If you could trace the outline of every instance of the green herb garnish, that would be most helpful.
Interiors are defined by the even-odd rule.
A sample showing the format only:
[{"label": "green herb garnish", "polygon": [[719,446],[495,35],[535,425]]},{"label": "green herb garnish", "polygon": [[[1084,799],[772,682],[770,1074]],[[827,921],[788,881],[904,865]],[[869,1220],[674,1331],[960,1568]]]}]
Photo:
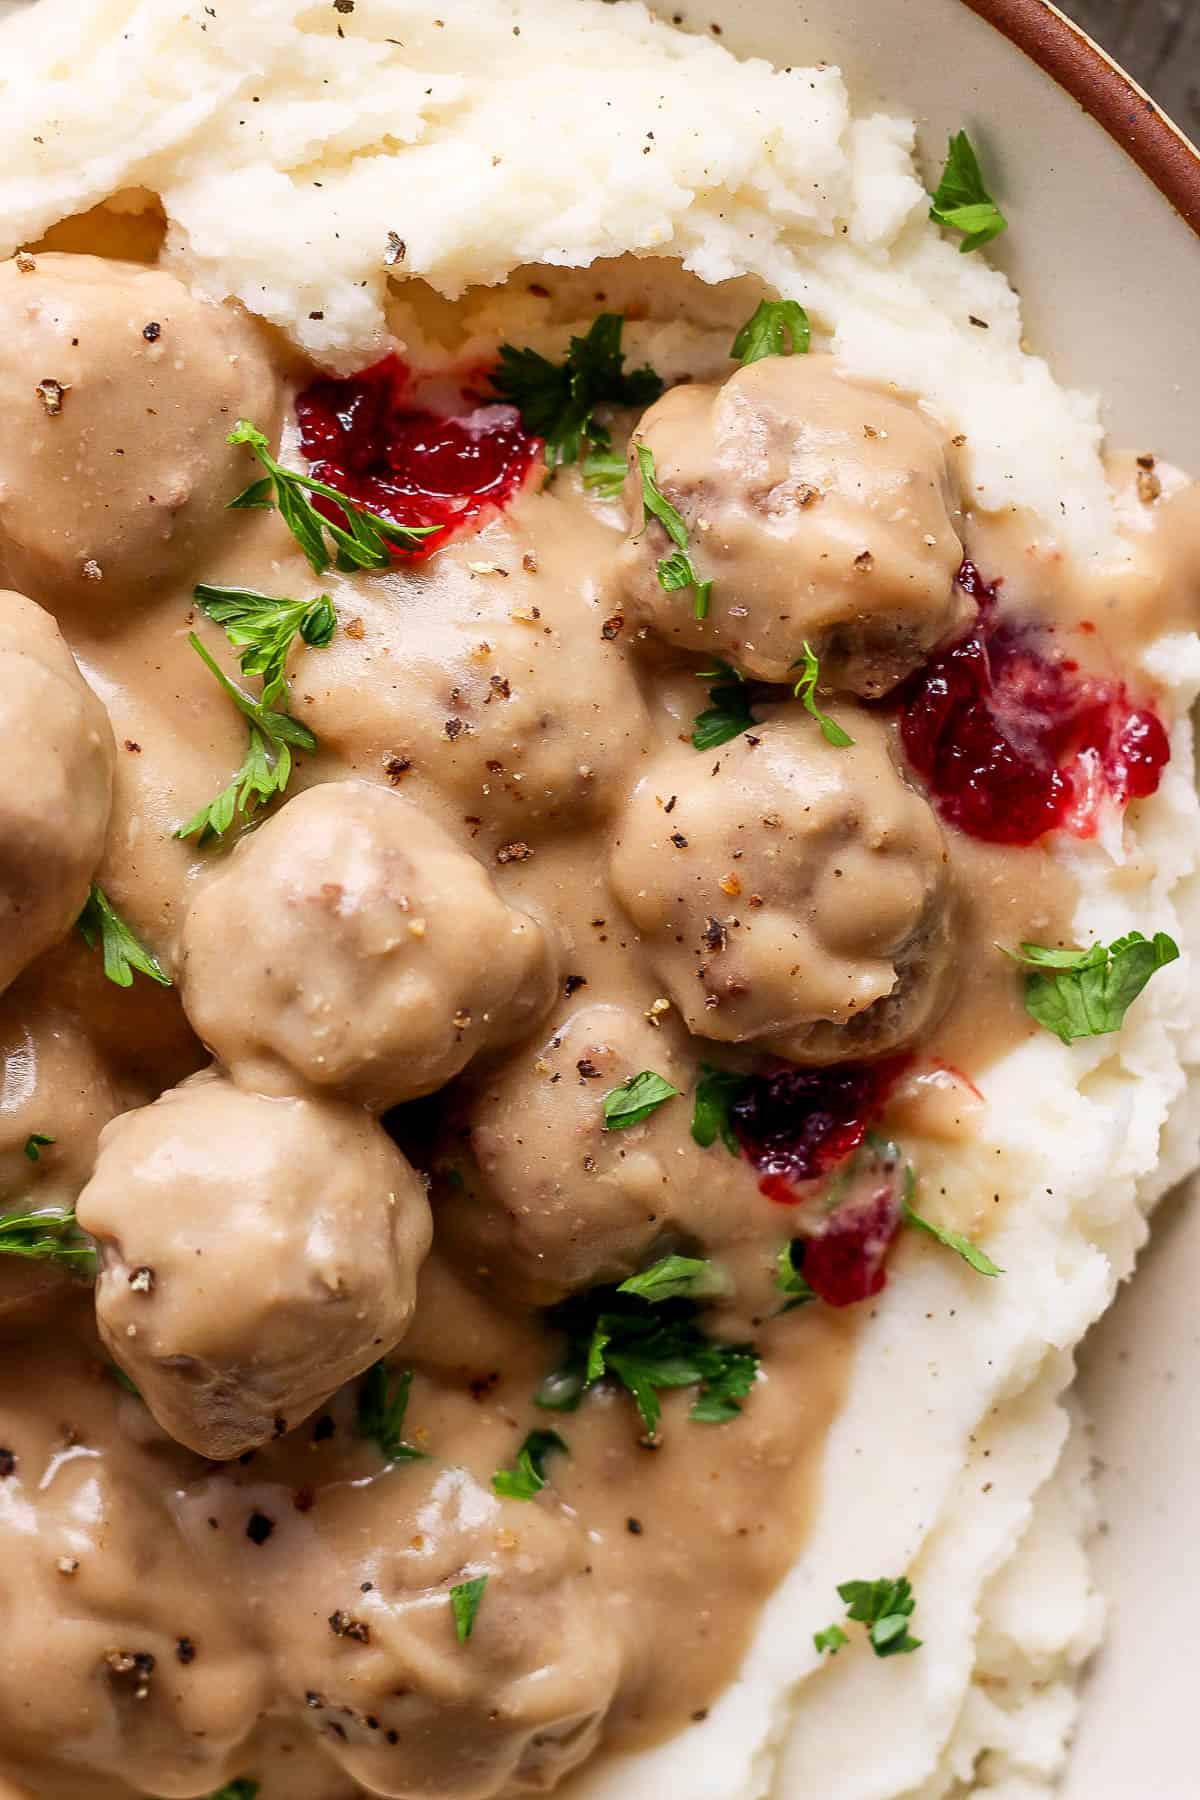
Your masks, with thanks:
[{"label": "green herb garnish", "polygon": [[41,1133],[32,1133],[27,1138],[24,1145],[24,1156],[33,1163],[39,1162],[41,1149],[55,1144],[56,1140],[52,1137]]},{"label": "green herb garnish", "polygon": [[916,1607],[908,1578],[894,1580],[883,1578],[873,1581],[851,1581],[838,1586],[838,1595],[845,1602],[850,1620],[868,1625],[868,1634],[875,1653],[880,1658],[913,1652],[921,1647],[921,1641],[909,1635],[908,1622]]},{"label": "green herb garnish", "polygon": [[121,1367],[114,1361],[107,1364],[108,1371],[115,1383],[125,1392],[139,1400],[144,1400],[141,1391]]},{"label": "green herb garnish", "polygon": [[249,1778],[237,1778],[214,1792],[206,1800],[256,1800],[260,1790],[259,1781]]},{"label": "green herb garnish", "polygon": [[794,695],[817,722],[826,741],[838,748],[852,747],[855,742],[838,723],[822,711],[818,705],[815,696],[820,676],[819,660],[806,640],[803,647],[803,656],[792,665],[793,669],[802,667],[802,673],[794,688]]},{"label": "green herb garnish", "polygon": [[457,1639],[460,1645],[465,1643],[471,1636],[482,1598],[490,1577],[483,1575],[453,1586],[449,1592]]},{"label": "green herb garnish", "polygon": [[[281,466],[271,453],[267,437],[248,420],[239,420],[227,439],[231,445],[247,445],[267,472],[227,504],[232,509],[276,508],[316,574],[323,574],[334,564],[342,573],[389,567],[392,560],[389,546],[411,547],[438,530],[439,526],[401,526],[370,512],[331,486]],[[334,502],[345,518],[345,526],[332,522],[314,505],[311,494]]]},{"label": "green herb garnish", "polygon": [[744,679],[738,671],[725,662],[720,662],[712,669],[699,672],[698,679],[715,681],[708,693],[710,707],[698,714],[695,720],[691,741],[696,750],[705,751],[722,745],[754,726],[756,722],[751,713]]},{"label": "green herb garnish", "polygon": [[748,1076],[701,1063],[700,1076],[695,1092],[691,1134],[695,1142],[706,1149],[719,1137],[731,1154],[740,1156],[741,1148],[730,1121],[730,1109],[750,1085]]},{"label": "green herb garnish", "polygon": [[817,1300],[818,1296],[805,1277],[797,1261],[798,1255],[802,1261],[804,1250],[803,1240],[793,1240],[783,1245],[778,1253],[776,1261],[776,1287],[786,1298],[787,1304],[779,1310],[781,1314]]},{"label": "green herb garnish", "polygon": [[819,1653],[827,1652],[832,1655],[836,1655],[839,1649],[849,1643],[849,1636],[839,1624],[833,1624],[824,1630],[814,1633],[814,1646]]},{"label": "green herb garnish", "polygon": [[941,225],[964,234],[960,252],[969,253],[983,246],[1007,229],[1008,221],[986,189],[976,152],[964,130],[950,137],[946,162],[939,184],[932,198],[930,218]]},{"label": "green herb garnish", "polygon": [[678,1090],[654,1071],[645,1070],[605,1094],[603,1101],[604,1130],[608,1131],[627,1128],[641,1123],[669,1099],[678,1095]]},{"label": "green herb garnish", "polygon": [[263,683],[262,702],[269,706],[285,691],[285,664],[297,635],[311,647],[327,647],[336,630],[336,616],[331,599],[326,593],[311,601],[272,597],[252,590],[201,584],[194,589],[195,600],[210,619],[223,627],[231,644],[242,651],[239,663],[244,674],[261,676]]},{"label": "green herb garnish", "polygon": [[528,1434],[519,1450],[515,1469],[501,1469],[492,1476],[492,1487],[496,1494],[502,1497],[525,1501],[530,1500],[548,1484],[544,1464],[551,1453],[569,1454],[568,1447],[561,1435],[552,1430],[535,1430]]},{"label": "green herb garnish", "polygon": [[763,300],[739,330],[731,346],[730,355],[744,366],[763,358],[791,353],[804,354],[809,350],[811,338],[810,324],[806,311],[798,302],[786,300],[776,301]]},{"label": "green herb garnish", "polygon": [[982,1250],[963,1234],[933,1223],[917,1213],[912,1204],[916,1191],[915,1174],[910,1164],[906,1169],[904,1193],[901,1202],[902,1217],[905,1223],[922,1231],[944,1246],[952,1250],[974,1270],[987,1277],[996,1277],[1004,1272]]},{"label": "green herb garnish", "polygon": [[1087,949],[1054,949],[1023,942],[1018,953],[1008,953],[1031,970],[1025,982],[1025,1006],[1030,1015],[1068,1045],[1077,1039],[1106,1034],[1120,1028],[1127,1011],[1156,971],[1180,958],[1179,946],[1163,931],[1148,940],[1140,931],[1133,931],[1106,946],[1099,943]]},{"label": "green herb garnish", "polygon": [[625,457],[606,451],[596,451],[587,456],[583,464],[583,479],[585,487],[595,492],[603,499],[618,499],[621,495],[628,470],[628,464]]},{"label": "green herb garnish", "polygon": [[269,800],[285,792],[292,772],[292,747],[312,752],[318,745],[312,732],[289,714],[254,699],[224,673],[194,633],[189,633],[189,642],[249,724],[249,742],[245,760],[227,787],[175,832],[181,840],[196,835],[202,844],[209,836],[222,836],[237,819],[244,821]]},{"label": "green herb garnish", "polygon": [[74,1209],[66,1211],[14,1212],[0,1216],[0,1255],[16,1256],[27,1260],[56,1262],[81,1274],[94,1275],[98,1263],[95,1248],[78,1226]]},{"label": "green herb garnish", "polygon": [[162,986],[169,987],[173,984],[155,956],[143,946],[116,912],[100,887],[93,883],[84,908],[77,921],[77,928],[89,948],[101,945],[105,977],[124,989],[131,986],[136,971]]},{"label": "green herb garnish", "polygon": [[413,1375],[412,1369],[403,1369],[391,1379],[385,1362],[381,1360],[368,1368],[359,1391],[355,1422],[357,1435],[374,1443],[389,1464],[407,1460],[423,1460],[426,1454],[403,1439],[403,1427]]},{"label": "green herb garnish", "polygon": [[621,1294],[631,1294],[657,1305],[671,1299],[709,1297],[724,1290],[725,1284],[709,1260],[673,1254],[661,1259],[648,1269],[621,1282],[616,1291]]},{"label": "green herb garnish", "polygon": [[604,1379],[618,1380],[633,1397],[647,1434],[655,1434],[661,1416],[660,1391],[696,1386],[700,1391],[689,1416],[699,1422],[720,1422],[735,1417],[755,1380],[759,1359],[752,1345],[729,1345],[707,1337],[695,1321],[698,1308],[688,1299],[649,1299],[611,1287],[599,1287],[572,1297],[547,1315],[548,1323],[568,1336],[565,1362],[547,1377],[535,1397],[537,1405],[556,1411],[576,1411],[589,1388]]},{"label": "green herb garnish", "polygon": [[593,415],[600,404],[645,408],[663,392],[663,383],[648,365],[626,373],[621,343],[624,321],[621,314],[603,313],[594,320],[585,337],[571,337],[566,358],[557,364],[531,349],[502,345],[491,382],[497,395],[517,407],[526,430],[545,439],[545,461],[550,468],[579,461],[589,447],[595,453],[609,453],[612,434]]},{"label": "green herb garnish", "polygon": [[690,559],[688,531],[680,514],[662,493],[657,483],[654,455],[648,446],[638,442],[635,447],[642,487],[643,515],[642,529],[646,527],[653,516],[662,526],[677,550],[658,562],[657,575],[660,585],[667,591],[694,590],[693,611],[697,620],[708,616],[713,582],[701,581]]}]

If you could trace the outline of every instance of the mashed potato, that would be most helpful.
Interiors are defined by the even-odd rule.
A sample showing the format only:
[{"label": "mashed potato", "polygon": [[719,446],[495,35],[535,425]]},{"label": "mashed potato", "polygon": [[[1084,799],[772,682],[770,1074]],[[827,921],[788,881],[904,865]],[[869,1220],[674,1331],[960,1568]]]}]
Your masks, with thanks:
[{"label": "mashed potato", "polygon": [[[805,303],[818,338],[853,370],[916,394],[945,428],[968,435],[964,456],[981,517],[1025,509],[1028,539],[1114,570],[1121,559],[1093,400],[1061,390],[1043,361],[1023,351],[1017,296],[979,257],[964,258],[929,223],[908,120],[854,116],[839,72],[740,62],[711,40],[674,32],[632,1],[490,0],[482,4],[363,0],[352,10],[294,0],[95,0],[46,0],[6,26],[0,59],[0,256],[36,240],[58,220],[110,199],[135,212],[157,194],[166,217],[165,262],[215,298],[235,296],[330,368],[359,367],[398,339],[416,361],[480,353],[508,334],[552,351],[595,310],[596,261],[601,267],[609,304],[634,306],[627,344],[667,375],[705,371],[763,283]],[[1101,1610],[1080,1550],[1091,1521],[1083,1450],[1065,1406],[1075,1346],[1132,1268],[1153,1202],[1198,1160],[1194,1094],[1200,1051],[1189,955],[1200,946],[1200,813],[1192,781],[1192,728],[1181,716],[1162,788],[1098,842],[1071,852],[1080,891],[1075,940],[1169,930],[1186,954],[1153,983],[1119,1034],[1065,1047],[1044,1033],[990,1068],[981,1141],[1020,1192],[988,1244],[1006,1276],[992,1285],[912,1242],[861,1334],[848,1401],[830,1436],[816,1523],[791,1574],[769,1603],[740,1677],[700,1725],[651,1751],[591,1768],[565,1789],[576,1800],[625,1800],[662,1793],[698,1800],[795,1800],[817,1792],[836,1800],[1030,1800],[1051,1790],[1072,1728],[1074,1675],[1097,1640]],[[811,1635],[837,1615],[837,1582],[905,1569],[914,1581],[923,1654],[879,1663],[857,1646],[821,1663]],[[1200,689],[1200,638],[1179,633],[1149,646],[1144,660],[1184,713]],[[538,264],[538,292],[494,284]],[[464,299],[452,321],[434,298]]]}]

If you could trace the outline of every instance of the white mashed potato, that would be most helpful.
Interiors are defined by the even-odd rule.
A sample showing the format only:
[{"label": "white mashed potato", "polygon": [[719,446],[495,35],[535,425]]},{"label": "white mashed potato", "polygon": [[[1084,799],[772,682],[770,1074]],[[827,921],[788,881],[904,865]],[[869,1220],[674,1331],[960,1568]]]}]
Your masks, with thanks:
[{"label": "white mashed potato", "polygon": [[[854,117],[839,72],[739,62],[714,41],[673,31],[631,0],[614,7],[583,0],[362,0],[350,11],[306,0],[40,0],[33,24],[17,15],[0,62],[0,256],[119,191],[134,208],[155,192],[167,215],[166,260],[212,295],[239,297],[319,361],[343,370],[373,360],[397,334],[416,359],[512,335],[550,347],[594,313],[596,277],[561,277],[548,295],[477,292],[439,345],[436,305],[410,305],[401,275],[454,299],[533,263],[573,270],[625,254],[678,261],[709,284],[752,277],[804,302],[823,342],[856,370],[916,392],[951,430],[969,430],[969,468],[980,510],[1027,507],[1066,551],[1102,560],[1116,553],[1095,404],[1058,387],[1044,362],[1022,350],[1018,301],[1001,276],[930,226],[908,120]],[[1075,1346],[1132,1268],[1154,1200],[1197,1161],[1195,1109],[1183,1103],[1200,1057],[1189,956],[1200,946],[1200,821],[1186,720],[1158,795],[1130,810],[1123,840],[1077,850],[1080,943],[1137,928],[1172,932],[1186,953],[1149,986],[1119,1034],[1065,1047],[1046,1033],[990,1069],[984,1135],[1019,1192],[987,1246],[1006,1274],[991,1284],[914,1241],[862,1332],[847,1403],[829,1441],[817,1520],[798,1562],[767,1608],[741,1676],[701,1725],[649,1753],[589,1770],[569,1787],[573,1800],[694,1799],[958,1800],[971,1792],[1022,1800],[1049,1792],[1072,1730],[1075,1674],[1099,1636],[1101,1611],[1080,1549],[1090,1521],[1084,1450],[1063,1406]],[[879,1662],[858,1643],[821,1663],[811,1635],[838,1615],[837,1582],[906,1570],[915,1583],[922,1654]],[[694,364],[707,329],[727,347],[727,319],[745,316],[744,288],[717,293],[688,330],[671,323],[670,284],[658,263],[613,271],[608,304],[645,301],[628,343],[667,375]],[[1184,710],[1200,688],[1200,638],[1174,636],[1145,656]]]}]

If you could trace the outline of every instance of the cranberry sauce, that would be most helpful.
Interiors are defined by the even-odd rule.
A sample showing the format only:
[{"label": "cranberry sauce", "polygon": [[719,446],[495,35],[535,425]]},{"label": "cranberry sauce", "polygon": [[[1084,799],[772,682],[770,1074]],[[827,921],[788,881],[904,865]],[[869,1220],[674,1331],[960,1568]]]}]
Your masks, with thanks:
[{"label": "cranberry sauce", "polygon": [[794,1187],[828,1174],[860,1145],[909,1059],[898,1056],[873,1063],[846,1063],[825,1068],[809,1069],[779,1062],[748,1078],[745,1089],[729,1110],[732,1128],[746,1156],[759,1172],[761,1191],[782,1204],[794,1204],[804,1197]]},{"label": "cranberry sauce", "polygon": [[[408,371],[398,358],[391,356],[349,379],[319,378],[297,398],[302,451],[313,465],[313,475],[386,519],[400,525],[441,527],[413,549],[396,552],[407,559],[426,557],[487,509],[505,505],[525,482],[538,459],[542,441],[524,431],[515,407],[491,403],[474,405],[468,392],[461,396],[469,411],[444,417],[416,405]],[[337,514],[331,502],[317,501],[324,511]]]},{"label": "cranberry sauce", "polygon": [[927,783],[942,817],[969,835],[997,843],[1030,845],[1046,832],[1061,827],[1083,838],[1096,834],[1105,801],[1120,804],[1155,792],[1170,751],[1165,730],[1154,712],[1131,705],[1123,683],[1091,676],[1053,648],[1049,632],[1000,616],[996,603],[999,583],[986,584],[973,564],[964,561],[958,581],[980,604],[973,629],[950,649],[930,659],[900,690],[901,733],[908,758]]}]

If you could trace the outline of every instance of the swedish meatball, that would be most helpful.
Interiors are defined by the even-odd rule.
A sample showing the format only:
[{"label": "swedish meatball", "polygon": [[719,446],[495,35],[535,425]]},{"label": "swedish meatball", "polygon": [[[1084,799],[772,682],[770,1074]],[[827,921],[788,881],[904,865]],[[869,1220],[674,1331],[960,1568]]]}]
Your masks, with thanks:
[{"label": "swedish meatball", "polygon": [[[266,1659],[180,1529],[174,1498],[195,1470],[191,1458],[137,1427],[138,1402],[122,1393],[95,1347],[64,1332],[58,1317],[49,1329],[0,1344],[0,1440],[12,1466],[5,1468],[0,1524],[0,1729],[5,1749],[4,1771],[49,1800],[104,1800],[133,1793],[167,1796],[207,1795],[242,1768],[239,1753],[269,1702]],[[199,1648],[184,1660],[180,1644]]]},{"label": "swedish meatball", "polygon": [[387,789],[357,781],[325,784],[296,797],[243,844],[192,903],[183,931],[181,980],[185,1005],[195,1030],[241,1081],[275,1092],[299,1079],[381,1109],[431,1092],[456,1075],[479,1050],[509,1041],[533,1026],[554,998],[555,965],[548,938],[533,918],[506,905],[483,867],[415,806]]},{"label": "swedish meatball", "polygon": [[0,809],[0,990],[70,928],[82,909],[104,845],[111,804],[115,749],[107,713],[80,673],[51,616],[16,592],[0,592],[0,744],[4,752],[5,777]]},{"label": "swedish meatball", "polygon": [[832,746],[801,708],[775,709],[761,726],[723,747],[716,764],[685,746],[669,748],[634,788],[615,835],[610,871],[615,893],[640,932],[653,966],[693,1034],[728,1043],[752,1043],[798,1063],[820,1063],[895,1052],[931,1027],[948,1001],[952,977],[954,894],[944,840],[929,804],[904,781],[893,759],[889,727],[861,711],[837,715],[856,740],[849,749]]},{"label": "swedish meatball", "polygon": [[[403,1800],[489,1800],[502,1793],[549,1790],[594,1749],[620,1674],[621,1654],[583,1530],[556,1507],[499,1500],[463,1467],[411,1466],[385,1486],[348,1484],[324,1493],[313,1515],[316,1543],[305,1548],[303,1593],[290,1588],[273,1611],[274,1658],[283,1683],[328,1754],[372,1794]],[[487,1578],[468,1643],[458,1642],[450,1599],[454,1585]],[[411,1519],[414,1529],[397,1530],[397,1517]]]},{"label": "swedish meatball", "polygon": [[[632,612],[658,637],[685,648],[717,654],[755,678],[782,683],[809,641],[829,681],[867,697],[885,693],[970,617],[970,603],[955,581],[963,551],[951,520],[952,501],[943,446],[932,426],[898,399],[844,379],[827,356],[761,358],[720,383],[674,387],[645,414],[632,442],[625,498],[631,533],[619,555],[619,579]],[[636,453],[639,442],[652,452],[658,485],[685,522],[694,566],[713,586],[708,617],[696,620],[689,592],[666,591],[657,578],[658,563],[674,549],[660,522],[643,523],[642,482]]]},{"label": "swedish meatball", "polygon": [[[629,1276],[669,1248],[723,1249],[768,1218],[771,1205],[760,1194],[749,1162],[701,1151],[688,1132],[692,1070],[668,1026],[655,1029],[636,1010],[600,1003],[577,1011],[544,1046],[518,1052],[463,1100],[460,1132],[446,1139],[435,1162],[439,1245],[469,1274],[531,1305],[549,1305],[579,1289]],[[648,1068],[663,1076],[681,1093],[632,1128],[605,1130],[603,1102],[606,1092]]]},{"label": "swedish meatball", "polygon": [[262,330],[240,311],[193,296],[177,278],[160,269],[85,255],[38,254],[33,270],[0,263],[0,408],[6,423],[0,446],[0,579],[29,591],[47,605],[72,607],[94,624],[117,615],[122,598],[147,592],[175,572],[184,572],[226,518],[225,505],[250,479],[246,453],[225,442],[238,416],[247,416],[269,433],[278,425],[279,397]]},{"label": "swedish meatball", "polygon": [[423,1184],[380,1127],[361,1110],[326,1099],[270,1098],[243,1093],[221,1077],[206,1072],[104,1128],[94,1174],[78,1200],[79,1222],[97,1239],[101,1264],[95,1302],[101,1335],[164,1429],[206,1457],[230,1459],[287,1428],[400,1340],[413,1313],[417,1272],[430,1244],[431,1224]]}]

